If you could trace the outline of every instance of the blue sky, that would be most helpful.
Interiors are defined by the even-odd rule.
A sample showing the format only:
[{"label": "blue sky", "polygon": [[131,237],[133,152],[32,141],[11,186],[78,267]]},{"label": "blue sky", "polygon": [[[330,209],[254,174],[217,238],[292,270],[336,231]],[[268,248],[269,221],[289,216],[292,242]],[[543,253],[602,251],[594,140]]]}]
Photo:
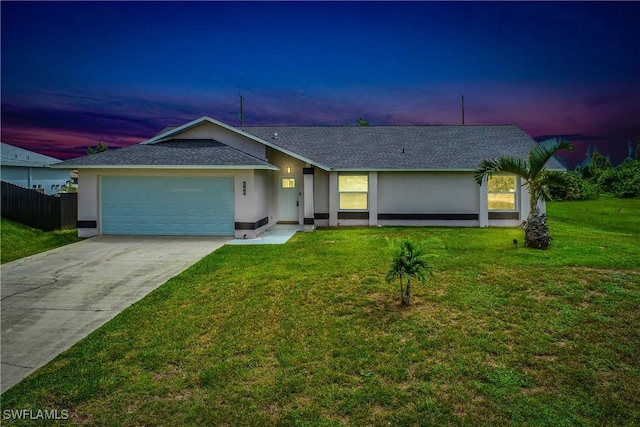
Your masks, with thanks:
[{"label": "blue sky", "polygon": [[119,2],[1,2],[2,141],[61,158],[83,155],[86,147],[102,141],[113,148],[139,142],[152,136],[166,126],[179,124],[206,115],[237,126],[240,94],[245,98],[245,125],[291,124],[344,125],[363,117],[375,125],[398,124],[460,124],[460,95],[464,93],[466,124],[517,124],[535,138],[564,135],[576,144],[575,159],[581,159],[588,144],[620,160],[627,154],[627,144],[640,138],[640,48],[637,44],[640,3],[552,2]]}]

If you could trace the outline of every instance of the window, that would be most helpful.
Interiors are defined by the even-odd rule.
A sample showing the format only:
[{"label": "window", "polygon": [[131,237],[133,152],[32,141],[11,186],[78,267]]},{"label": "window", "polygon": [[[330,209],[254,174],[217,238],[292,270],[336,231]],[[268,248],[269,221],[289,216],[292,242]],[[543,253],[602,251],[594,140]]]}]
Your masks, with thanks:
[{"label": "window", "polygon": [[286,189],[296,188],[296,185],[295,178],[282,178],[282,188],[288,188]]},{"label": "window", "polygon": [[339,210],[368,210],[368,175],[339,175],[338,179],[339,195]]},{"label": "window", "polygon": [[515,211],[517,206],[516,199],[516,176],[510,175],[498,175],[489,178],[488,183],[488,210],[492,211]]}]

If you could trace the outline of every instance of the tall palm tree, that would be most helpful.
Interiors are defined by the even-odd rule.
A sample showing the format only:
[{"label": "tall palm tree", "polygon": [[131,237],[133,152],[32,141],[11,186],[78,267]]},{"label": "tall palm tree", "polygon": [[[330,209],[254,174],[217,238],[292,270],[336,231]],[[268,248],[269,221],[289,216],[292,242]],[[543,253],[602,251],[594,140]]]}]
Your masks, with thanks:
[{"label": "tall palm tree", "polygon": [[556,186],[567,189],[571,188],[573,184],[566,173],[546,169],[545,165],[557,151],[564,149],[572,151],[573,147],[570,142],[559,140],[552,140],[537,144],[530,150],[527,160],[521,158],[508,156],[482,161],[474,173],[475,179],[479,185],[495,174],[506,173],[511,173],[521,177],[524,181],[524,186],[530,192],[530,212],[525,225],[525,245],[537,248],[544,249],[548,247],[550,239],[546,219],[546,214],[539,213],[538,202],[550,200],[551,196],[549,190],[549,186]]},{"label": "tall palm tree", "polygon": [[427,279],[426,273],[431,274],[431,266],[427,263],[426,256],[436,256],[433,254],[428,254],[425,250],[425,245],[429,243],[437,243],[436,239],[431,239],[422,244],[417,244],[408,239],[403,239],[394,242],[394,251],[391,264],[386,276],[387,283],[390,283],[397,278],[400,280],[400,288],[401,304],[409,307],[411,299],[411,279],[415,279],[424,284]]}]

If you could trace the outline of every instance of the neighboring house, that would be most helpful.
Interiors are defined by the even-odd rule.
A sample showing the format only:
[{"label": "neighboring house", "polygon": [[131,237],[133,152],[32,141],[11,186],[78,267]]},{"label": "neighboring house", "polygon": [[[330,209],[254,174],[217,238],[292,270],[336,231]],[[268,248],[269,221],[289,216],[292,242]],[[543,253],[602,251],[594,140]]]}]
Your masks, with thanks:
[{"label": "neighboring house", "polygon": [[1,158],[0,162],[1,170],[0,172],[2,180],[25,188],[35,189],[49,195],[53,195],[59,192],[71,178],[71,168],[53,169],[50,167],[61,162],[61,160],[4,143],[0,143],[0,154]]},{"label": "neighboring house", "polygon": [[[382,225],[517,226],[528,216],[529,197],[516,176],[497,177],[481,187],[475,183],[473,171],[483,159],[509,155],[526,158],[535,141],[517,126],[296,126],[266,126],[236,128],[205,116],[178,127],[169,128],[151,139],[136,145],[67,161],[57,166],[78,169],[80,181],[78,228],[81,236],[104,234],[142,234],[229,235],[252,238],[277,223],[301,224],[308,232],[317,226]],[[547,166],[552,169],[564,169],[553,159]]]}]

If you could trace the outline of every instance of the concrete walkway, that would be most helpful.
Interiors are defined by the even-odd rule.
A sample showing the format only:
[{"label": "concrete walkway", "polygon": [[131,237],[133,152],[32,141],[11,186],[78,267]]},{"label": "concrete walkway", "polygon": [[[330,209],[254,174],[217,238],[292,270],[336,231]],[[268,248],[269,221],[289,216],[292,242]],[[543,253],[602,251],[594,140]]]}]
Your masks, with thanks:
[{"label": "concrete walkway", "polygon": [[226,243],[229,245],[253,245],[276,244],[285,244],[297,231],[303,231],[304,227],[300,225],[278,224],[270,228],[254,239],[234,239]]},{"label": "concrete walkway", "polygon": [[45,364],[154,289],[226,243],[229,238],[201,237],[100,236],[1,265],[1,389],[2,393]]}]

